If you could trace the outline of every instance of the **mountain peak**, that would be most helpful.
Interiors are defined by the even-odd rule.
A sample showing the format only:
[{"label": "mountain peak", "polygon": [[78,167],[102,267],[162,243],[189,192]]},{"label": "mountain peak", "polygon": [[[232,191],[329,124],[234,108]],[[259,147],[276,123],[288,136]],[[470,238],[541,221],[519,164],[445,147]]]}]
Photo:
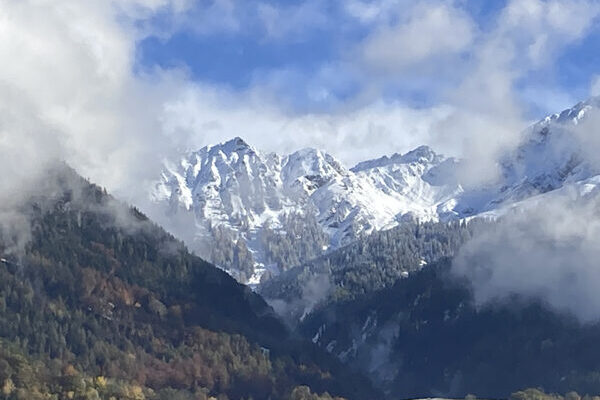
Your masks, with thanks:
[{"label": "mountain peak", "polygon": [[339,161],[327,153],[315,148],[305,148],[288,155],[283,166],[282,175],[283,179],[287,181],[292,181],[304,176],[320,176],[328,180],[335,175],[345,175],[346,170]]},{"label": "mountain peak", "polygon": [[241,152],[247,150],[252,150],[252,148],[245,140],[238,136],[234,137],[234,138],[213,147],[218,147],[226,153]]},{"label": "mountain peak", "polygon": [[431,163],[444,158],[440,155],[439,155],[432,149],[428,146],[422,145],[413,150],[408,152],[401,157],[402,162],[406,163],[417,162],[422,162]]},{"label": "mountain peak", "polygon": [[374,168],[382,167],[393,164],[400,164],[421,163],[425,164],[438,163],[445,159],[443,156],[438,154],[428,146],[422,145],[404,154],[396,153],[390,156],[385,156],[375,159],[361,162],[351,169],[354,173]]},{"label": "mountain peak", "polygon": [[245,140],[238,136],[237,136],[232,139],[215,144],[207,145],[196,151],[190,153],[191,159],[210,157],[219,157],[220,153],[225,155],[228,158],[233,155],[248,152],[253,153],[257,153],[255,149],[246,142]]},{"label": "mountain peak", "polygon": [[546,117],[533,126],[535,130],[539,130],[541,126],[546,126],[551,123],[572,123],[576,125],[583,119],[590,110],[600,108],[600,96],[593,96],[584,101],[579,102],[573,107],[563,110],[562,112],[553,114]]}]

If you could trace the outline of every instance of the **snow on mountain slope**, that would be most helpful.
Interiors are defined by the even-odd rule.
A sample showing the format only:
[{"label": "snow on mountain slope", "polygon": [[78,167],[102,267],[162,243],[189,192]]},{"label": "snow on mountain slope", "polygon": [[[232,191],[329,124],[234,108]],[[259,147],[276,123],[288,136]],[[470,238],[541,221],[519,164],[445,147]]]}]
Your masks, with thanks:
[{"label": "snow on mountain slope", "polygon": [[261,224],[274,212],[280,211],[286,207],[286,199],[282,192],[282,183],[278,173],[280,161],[274,154],[265,157],[246,144],[243,140],[237,138],[221,145],[206,147],[185,157],[177,166],[166,168],[160,183],[156,185],[153,198],[158,201],[167,199],[172,206],[180,206],[188,210],[193,210],[198,221],[209,221],[214,224],[225,223],[242,227],[245,225],[254,226]]},{"label": "snow on mountain slope", "polygon": [[[441,217],[440,205],[454,198],[462,192],[462,188],[455,179],[457,160],[440,156],[427,146],[422,146],[404,155],[395,154],[389,158],[385,157],[372,161],[362,162],[352,169],[360,178],[365,178],[390,200],[388,201],[396,211],[396,217],[392,225],[403,218],[418,218],[424,220],[437,220]],[[389,223],[382,228],[389,227]]]},{"label": "snow on mountain slope", "polygon": [[554,190],[566,182],[584,179],[592,175],[594,171],[584,157],[585,152],[580,137],[573,132],[588,114],[600,106],[600,98],[593,98],[561,113],[548,117],[529,128],[525,133],[525,141],[512,153],[507,155],[502,163],[505,181],[505,185],[511,189],[509,199],[518,200],[527,197],[532,194]]},{"label": "snow on mountain slope", "polygon": [[493,200],[483,211],[488,211],[504,205],[520,201],[539,194],[553,191],[567,184],[584,180],[599,174],[600,170],[589,156],[588,142],[590,135],[597,135],[597,127],[585,127],[584,132],[580,127],[587,117],[597,114],[600,109],[600,96],[579,103],[572,108],[545,118],[532,126],[525,131],[522,143],[516,150],[506,155],[501,162],[503,173],[503,180],[497,185],[498,189]]},{"label": "snow on mountain slope", "polygon": [[571,202],[575,202],[582,199],[596,199],[600,198],[600,174],[578,181],[573,181],[565,183],[564,185],[554,190],[533,195],[518,201],[506,203],[494,209],[480,213],[468,219],[477,218],[484,218],[490,220],[495,220],[510,213],[520,213],[535,209],[541,205],[552,204],[552,200],[561,199]]},{"label": "snow on mountain slope", "polygon": [[[227,142],[203,148],[186,156],[176,165],[166,167],[152,194],[153,202],[164,204],[167,211],[172,214],[182,211],[192,213],[188,223],[198,228],[197,242],[211,242],[210,227],[220,226],[231,233],[234,240],[241,238],[247,243],[257,265],[245,282],[256,283],[267,269],[277,273],[278,266],[269,264],[260,238],[263,227],[283,231],[282,221],[287,214],[312,215],[329,238],[328,248],[336,248],[372,231],[394,227],[404,218],[438,219],[438,205],[462,190],[458,184],[447,185],[436,177],[453,166],[454,161],[436,154],[428,147],[421,147],[404,155],[398,155],[360,164],[351,171],[330,155],[315,149],[303,149],[289,155],[265,154],[255,149],[238,137]],[[199,249],[207,246],[191,246]]]},{"label": "snow on mountain slope", "polygon": [[[178,164],[166,167],[152,194],[152,201],[163,205],[170,215],[182,213],[189,216],[178,220],[182,230],[196,230],[193,248],[210,260],[212,256],[203,253],[209,248],[214,252],[217,240],[225,230],[231,247],[237,243],[238,250],[231,258],[239,261],[245,254],[245,245],[251,256],[251,266],[244,276],[239,274],[228,265],[222,265],[245,283],[257,284],[265,272],[278,273],[283,266],[282,257],[272,257],[275,251],[287,253],[301,244],[295,228],[289,226],[289,215],[302,216],[308,221],[314,220],[328,240],[324,248],[334,249],[376,230],[389,229],[406,219],[447,220],[473,217],[479,215],[491,217],[525,200],[598,175],[600,171],[584,158],[583,143],[573,132],[588,116],[600,108],[600,98],[593,98],[559,114],[548,117],[524,131],[522,145],[501,159],[502,177],[500,182],[466,190],[460,184],[459,173],[461,161],[436,154],[430,147],[422,146],[405,154],[396,154],[362,162],[349,170],[328,153],[314,149],[305,149],[283,156],[272,153],[266,154],[252,147],[238,137],[224,143],[203,148],[184,157]],[[596,185],[597,180],[592,179],[584,185]],[[273,240],[285,236],[285,240]],[[280,249],[284,241],[287,247]]]}]

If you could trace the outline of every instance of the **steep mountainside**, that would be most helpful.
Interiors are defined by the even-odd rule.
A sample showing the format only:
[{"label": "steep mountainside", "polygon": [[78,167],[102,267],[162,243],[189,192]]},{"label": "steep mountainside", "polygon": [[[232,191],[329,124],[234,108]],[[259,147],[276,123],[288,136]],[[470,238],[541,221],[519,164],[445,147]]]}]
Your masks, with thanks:
[{"label": "steep mountainside", "polygon": [[493,217],[515,203],[597,175],[600,170],[597,157],[586,150],[586,137],[581,128],[600,107],[600,98],[593,98],[559,114],[548,117],[524,131],[522,143],[516,150],[504,155],[501,162],[501,176],[498,181],[466,190],[461,183],[462,161],[441,156],[424,145],[410,152],[363,162],[350,169],[320,150],[305,149],[286,156],[262,153],[238,138],[222,144],[207,147],[186,156],[179,162],[166,168],[150,196],[165,215],[156,216],[171,231],[184,238],[194,250],[228,271],[241,281],[257,285],[262,277],[270,276],[376,231],[389,229],[407,220],[448,221],[473,217],[484,213]]},{"label": "steep mountainside", "polygon": [[262,283],[258,288],[259,292],[292,326],[314,309],[338,302],[349,301],[393,285],[398,279],[405,278],[429,264],[435,263],[442,258],[453,256],[462,244],[472,237],[474,231],[486,223],[482,221],[467,223],[458,221],[447,223],[423,223],[407,222],[389,230],[378,232],[316,259],[307,262]]},{"label": "steep mountainside", "polygon": [[594,344],[600,336],[600,324],[583,325],[574,318],[551,311],[543,304],[520,299],[516,296],[507,301],[484,306],[475,306],[469,285],[451,275],[448,261],[442,261],[396,282],[394,286],[348,302],[340,302],[318,309],[307,317],[298,328],[300,332],[350,365],[368,374],[390,399],[430,396],[459,398],[471,393],[480,398],[507,398],[512,392],[524,387],[540,387],[552,392],[564,393],[573,390],[583,393],[600,393],[600,349]]},{"label": "steep mountainside", "polygon": [[289,399],[292,392],[306,392],[309,385],[316,394],[326,392],[351,398],[377,398],[366,381],[357,376],[347,374],[337,361],[314,346],[292,338],[262,298],[220,270],[187,252],[184,246],[136,210],[119,203],[99,188],[88,183],[66,167],[60,165],[41,180],[32,198],[8,215],[2,207],[0,249],[0,397],[10,399],[110,399],[206,399],[211,396],[226,399]]}]

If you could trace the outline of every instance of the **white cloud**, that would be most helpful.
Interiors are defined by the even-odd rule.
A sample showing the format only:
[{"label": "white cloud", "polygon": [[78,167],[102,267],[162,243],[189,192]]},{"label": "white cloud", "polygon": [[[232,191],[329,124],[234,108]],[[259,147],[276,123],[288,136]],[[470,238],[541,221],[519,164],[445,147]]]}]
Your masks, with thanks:
[{"label": "white cloud", "polygon": [[18,211],[22,201],[50,179],[45,175],[49,163],[58,159],[66,160],[83,174],[132,198],[143,190],[142,182],[157,171],[156,152],[171,149],[170,141],[161,135],[159,116],[164,102],[172,92],[171,75],[142,79],[132,74],[135,43],[140,34],[135,25],[136,18],[145,18],[164,8],[181,9],[183,3],[154,0],[90,1],[81,2],[30,0],[18,1],[0,0],[0,141],[0,233],[5,244],[10,243],[5,252],[21,250],[30,236],[28,218]]},{"label": "white cloud", "polygon": [[296,5],[285,6],[275,5],[263,2],[258,4],[257,9],[259,19],[264,27],[268,38],[276,40],[284,38],[293,41],[301,39],[309,32],[313,29],[326,26],[330,21],[327,16],[325,9],[326,4],[324,2],[315,0],[308,0]]},{"label": "white cloud", "polygon": [[528,299],[540,299],[560,311],[572,313],[585,322],[600,320],[600,293],[597,289],[600,279],[600,270],[597,265],[600,249],[597,238],[600,233],[599,203],[597,198],[587,199],[579,197],[576,193],[568,193],[548,197],[536,207],[510,215],[496,225],[480,232],[461,249],[453,264],[453,273],[469,279],[472,283],[476,302],[481,305],[504,300],[516,294]]},{"label": "white cloud", "polygon": [[466,183],[479,184],[499,177],[498,161],[502,154],[519,144],[522,137],[519,131],[528,124],[526,107],[516,86],[517,82],[531,72],[551,69],[556,56],[567,46],[585,35],[600,11],[596,2],[586,1],[563,2],[535,0],[511,0],[499,15],[493,29],[480,34],[471,50],[471,66],[466,69],[465,77],[459,86],[448,91],[446,101],[455,106],[456,112],[436,127],[441,142],[458,143],[462,153],[469,157],[463,178]]},{"label": "white cloud", "polygon": [[[171,7],[171,13],[162,16],[167,22],[163,24],[164,31],[152,32],[156,36],[167,38],[175,32],[184,31],[192,32],[197,35],[250,35],[260,40],[300,40],[316,28],[325,27],[331,22],[327,10],[327,3],[316,0],[305,0],[291,4],[277,3],[270,1],[218,0],[197,1],[191,0],[178,0],[180,4]],[[189,11],[184,14],[183,10]]]},{"label": "white cloud", "polygon": [[445,58],[459,55],[468,49],[473,42],[475,27],[470,17],[464,12],[448,4],[427,2],[418,4],[411,9],[407,10],[406,16],[402,15],[397,23],[390,26],[384,26],[368,37],[363,45],[362,53],[367,64],[374,69],[390,73],[401,74],[409,68],[422,68],[425,63],[443,63]]},{"label": "white cloud", "polygon": [[342,3],[346,13],[360,22],[365,24],[390,22],[391,17],[395,17],[397,12],[411,3],[406,0],[346,0]]},{"label": "white cloud", "polygon": [[510,0],[491,23],[477,27],[460,2],[446,1],[431,1],[414,3],[386,0],[367,2],[357,1],[348,2],[347,11],[363,22],[379,26],[361,45],[359,53],[367,66],[365,70],[365,91],[376,97],[391,85],[424,80],[435,82],[433,87],[425,87],[425,91],[439,102],[451,105],[453,112],[433,125],[431,135],[435,137],[436,147],[468,158],[462,179],[466,185],[476,185],[496,179],[498,175],[498,159],[507,151],[519,144],[522,130],[529,124],[527,104],[524,100],[532,100],[537,107],[545,109],[554,105],[564,106],[569,96],[546,87],[545,94],[552,93],[551,97],[531,98],[533,88],[520,88],[516,87],[529,73],[551,71],[558,55],[569,45],[584,37],[592,27],[600,11],[599,2],[584,0],[567,2],[536,0]]},{"label": "white cloud", "polygon": [[[167,1],[127,1],[123,2],[95,1],[78,2],[64,1],[51,2],[30,0],[17,2],[0,0],[0,74],[3,78],[0,84],[0,123],[2,159],[6,162],[4,185],[10,185],[10,176],[18,176],[41,167],[43,161],[53,158],[64,158],[86,175],[114,189],[122,190],[131,188],[135,180],[143,180],[152,169],[157,151],[168,150],[170,141],[161,133],[159,116],[164,103],[173,93],[180,83],[176,75],[157,72],[155,76],[144,78],[133,75],[135,43],[139,33],[132,22],[139,16],[146,16],[168,5]],[[14,154],[24,154],[26,158],[18,160]],[[13,182],[19,188],[19,179]]]},{"label": "white cloud", "polygon": [[562,89],[557,88],[553,86],[541,84],[537,84],[535,85],[530,85],[522,89],[519,94],[523,101],[525,103],[545,114],[552,114],[571,107],[578,102],[584,99],[577,97],[579,93],[574,91],[572,92],[567,92]]},{"label": "white cloud", "polygon": [[350,165],[362,160],[397,151],[402,152],[422,144],[433,144],[429,135],[432,125],[446,116],[449,111],[443,106],[420,110],[410,108],[398,103],[387,103],[381,102],[343,112],[322,114],[314,113],[300,115],[287,113],[272,102],[265,100],[265,96],[258,90],[249,92],[242,96],[205,87],[198,86],[189,89],[186,96],[168,105],[166,115],[166,128],[169,132],[191,138],[196,147],[230,139],[233,135],[241,136],[257,148],[267,151],[290,152],[305,147],[315,147],[323,149]]},{"label": "white cloud", "polygon": [[[600,269],[597,264],[600,254],[600,244],[597,239],[600,232],[600,191],[597,185],[598,177],[592,177],[588,182],[574,183],[568,178],[562,188],[527,200],[495,224],[475,234],[472,240],[461,249],[453,264],[453,272],[469,279],[472,283],[476,303],[483,304],[505,300],[516,293],[528,299],[540,299],[558,310],[572,313],[585,322],[600,320],[600,292],[596,289],[600,283]],[[584,108],[577,123],[555,124],[550,125],[550,132],[534,155],[538,160],[525,160],[531,163],[541,163],[544,168],[557,168],[575,155],[582,160],[582,164],[576,167],[575,171],[598,171],[600,167],[600,112],[596,107]]]},{"label": "white cloud", "polygon": [[600,96],[600,75],[595,75],[592,79],[591,83],[590,92],[591,96]]},{"label": "white cloud", "polygon": [[510,1],[500,18],[497,34],[510,38],[520,53],[518,61],[531,68],[538,68],[549,62],[562,47],[582,37],[590,28],[600,13],[600,3],[588,0],[576,0],[567,2],[554,0],[549,1],[535,0]]}]

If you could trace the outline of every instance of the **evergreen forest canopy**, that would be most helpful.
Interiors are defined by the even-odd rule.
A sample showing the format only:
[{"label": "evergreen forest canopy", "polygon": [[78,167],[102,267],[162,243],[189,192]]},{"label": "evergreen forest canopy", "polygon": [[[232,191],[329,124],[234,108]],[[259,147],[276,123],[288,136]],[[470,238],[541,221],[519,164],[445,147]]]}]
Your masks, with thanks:
[{"label": "evergreen forest canopy", "polygon": [[334,358],[310,343],[293,338],[262,298],[220,270],[189,253],[184,246],[136,210],[119,203],[100,188],[85,181],[63,164],[44,177],[34,195],[16,211],[27,223],[29,239],[20,250],[16,227],[4,226],[0,252],[0,399],[202,399],[213,397],[220,399],[328,399],[334,396],[360,399],[377,397],[367,380],[347,370]]},{"label": "evergreen forest canopy", "polygon": [[475,232],[486,227],[490,222],[475,220],[468,224],[463,221],[447,222],[428,222],[408,221],[392,229],[378,232],[330,253],[306,262],[262,283],[257,290],[276,307],[287,320],[294,324],[313,307],[331,303],[350,301],[393,285],[399,279],[405,278],[424,267],[446,257],[452,257],[464,242],[472,237]]}]

